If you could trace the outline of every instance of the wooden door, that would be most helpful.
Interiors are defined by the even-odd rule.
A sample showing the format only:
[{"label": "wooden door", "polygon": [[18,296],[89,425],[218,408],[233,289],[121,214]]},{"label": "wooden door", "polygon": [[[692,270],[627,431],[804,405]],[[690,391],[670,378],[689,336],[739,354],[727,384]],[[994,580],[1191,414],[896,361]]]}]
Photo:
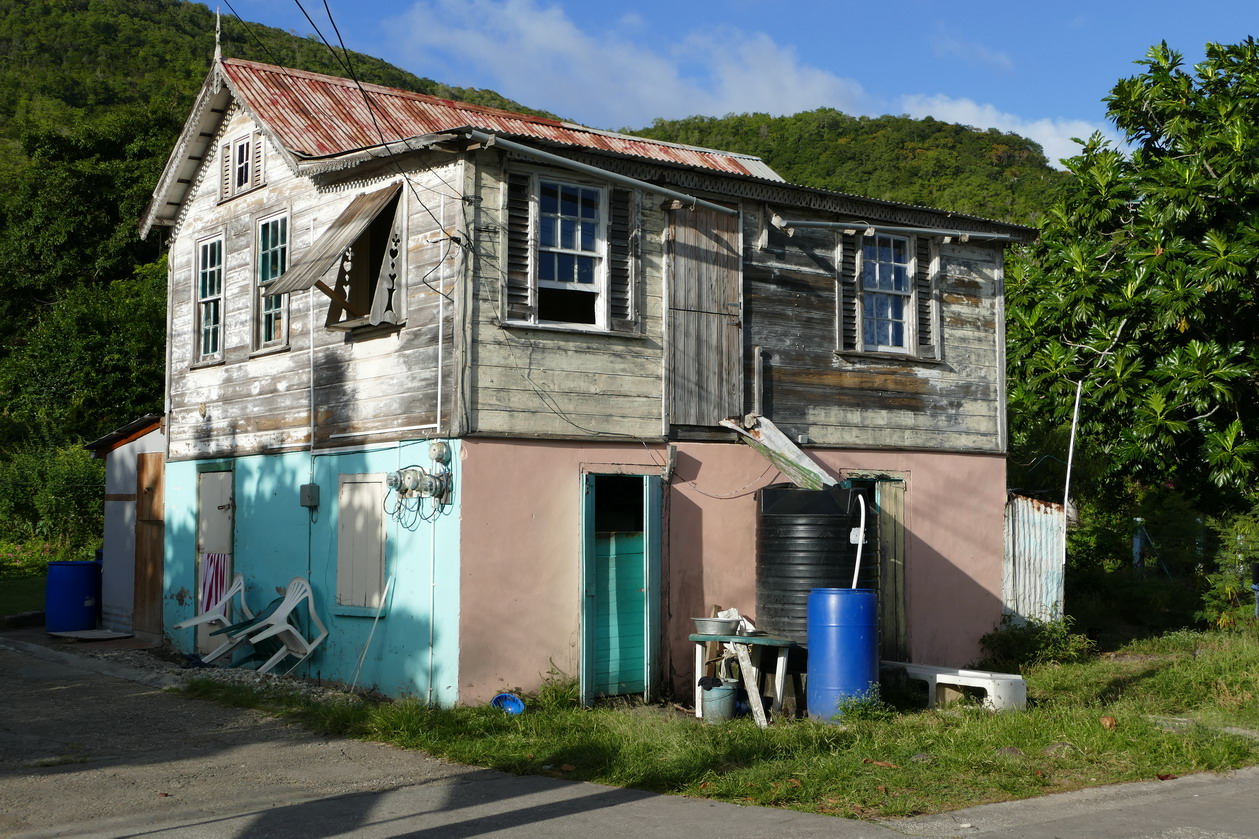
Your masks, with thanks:
[{"label": "wooden door", "polygon": [[[234,473],[230,471],[200,472],[198,479],[197,560],[197,613],[203,611],[208,604],[202,602],[208,570],[213,569],[221,572],[221,583],[229,586],[233,571],[232,559],[234,518]],[[197,648],[199,652],[209,652],[220,643],[218,639],[211,639],[209,632],[214,628],[202,625],[197,628]]]},{"label": "wooden door", "polygon": [[162,632],[162,612],[164,549],[164,454],[160,453],[139,453],[137,463],[134,582],[132,622],[132,632],[160,636]]},{"label": "wooden door", "polygon": [[875,484],[878,510],[880,580],[879,584],[880,638],[880,658],[894,661],[909,661],[909,644],[906,606],[905,563],[906,558],[905,497],[905,484],[900,481],[879,481]]},{"label": "wooden door", "polygon": [[679,207],[669,212],[669,342],[667,378],[667,419],[671,425],[715,426],[724,418],[743,415],[742,350],[741,252],[739,217],[701,208]]}]

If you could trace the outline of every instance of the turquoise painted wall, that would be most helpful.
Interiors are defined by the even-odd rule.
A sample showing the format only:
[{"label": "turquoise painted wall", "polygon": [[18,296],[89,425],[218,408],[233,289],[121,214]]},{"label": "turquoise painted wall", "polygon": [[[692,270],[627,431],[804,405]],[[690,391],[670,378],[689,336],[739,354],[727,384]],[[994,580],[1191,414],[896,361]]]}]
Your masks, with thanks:
[{"label": "turquoise painted wall", "polygon": [[[414,464],[429,468],[428,439],[349,453],[315,454],[312,481],[320,486],[320,505],[314,515],[299,505],[299,486],[311,481],[312,460],[308,452],[253,456],[231,460],[168,462],[166,469],[166,541],[164,626],[179,650],[193,651],[193,630],[172,631],[172,625],[193,615],[195,607],[195,536],[198,472],[220,462],[234,469],[235,512],[234,571],[244,574],[249,607],[261,610],[295,576],[306,576],[315,592],[320,617],[330,635],[297,673],[350,683],[373,624],[372,614],[335,605],[338,536],[337,523],[338,480],[341,474],[385,473]],[[358,682],[394,697],[410,695],[445,706],[458,700],[459,532],[460,453],[458,441],[447,441],[451,448],[452,500],[435,516],[429,499],[423,502],[423,518],[408,511],[386,518],[386,579],[393,578],[385,608],[372,638]]]}]

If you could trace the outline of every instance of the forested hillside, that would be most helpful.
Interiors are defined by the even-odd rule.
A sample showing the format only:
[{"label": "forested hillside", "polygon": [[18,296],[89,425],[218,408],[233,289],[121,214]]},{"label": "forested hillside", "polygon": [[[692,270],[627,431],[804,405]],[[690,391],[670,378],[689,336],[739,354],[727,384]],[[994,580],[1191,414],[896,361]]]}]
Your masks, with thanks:
[{"label": "forested hillside", "polygon": [[901,116],[853,117],[827,107],[782,118],[759,113],[714,117],[694,116],[679,120],[656,120],[651,127],[634,133],[658,139],[749,153],[762,157],[790,182],[894,201],[938,207],[989,218],[1033,224],[1048,203],[1048,196],[1067,174],[1051,168],[1039,146],[1027,138],[990,129],[985,131],[928,118],[919,120]]},{"label": "forested hillside", "polygon": [[[179,0],[0,0],[0,250],[0,529],[0,539],[41,535],[71,541],[94,538],[99,524],[79,515],[89,494],[81,488],[100,482],[99,464],[88,461],[81,444],[162,405],[165,265],[160,234],[140,241],[134,227],[212,60],[216,17],[208,6]],[[752,115],[659,122],[643,132],[653,137],[760,154],[793,182],[1018,221],[1035,219],[1056,176],[1034,144],[1023,138],[927,120],[857,118],[825,109],[783,118]],[[346,76],[342,62],[319,40],[223,16],[221,40],[224,55]],[[350,54],[355,75],[368,81],[509,109],[539,113],[489,91],[456,87],[418,77],[370,56]]]},{"label": "forested hillside", "polygon": [[[145,413],[162,408],[165,272],[160,235],[140,241],[135,224],[213,59],[216,14],[204,5],[173,0],[0,0],[0,203],[0,461],[0,539],[46,538],[63,545],[95,538],[100,517],[90,511],[100,472],[80,444]],[[317,40],[223,16],[221,41],[223,54],[345,76],[344,66]],[[350,54],[354,73],[364,80],[513,110],[531,110],[489,91],[453,87],[416,76],[370,56]]]}]

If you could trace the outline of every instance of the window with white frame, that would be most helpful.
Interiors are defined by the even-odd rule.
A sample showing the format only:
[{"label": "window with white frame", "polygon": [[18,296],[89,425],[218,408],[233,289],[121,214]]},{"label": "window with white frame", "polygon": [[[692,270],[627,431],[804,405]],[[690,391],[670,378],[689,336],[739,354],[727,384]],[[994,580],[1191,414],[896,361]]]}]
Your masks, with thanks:
[{"label": "window with white frame", "polygon": [[535,254],[536,301],[539,321],[606,325],[601,298],[605,284],[604,249],[605,189],[539,178],[535,211],[537,236]]},{"label": "window with white frame", "polygon": [[220,187],[220,198],[224,200],[261,186],[263,181],[264,146],[260,133],[255,131],[223,144],[220,151],[221,180]]},{"label": "window with white frame", "polygon": [[257,258],[256,281],[260,299],[257,304],[256,348],[265,348],[284,345],[287,341],[287,294],[266,294],[266,287],[283,275],[287,267],[288,257],[288,215],[284,214],[265,219],[259,222],[257,232]]},{"label": "window with white frame", "polygon": [[233,152],[233,190],[238,192],[248,187],[250,183],[251,159],[251,145],[249,137],[235,142]]},{"label": "window with white frame", "polygon": [[912,327],[914,284],[911,280],[913,271],[913,259],[908,238],[881,234],[863,238],[861,258],[862,312],[862,339],[864,351],[908,352]]},{"label": "window with white frame", "polygon": [[221,356],[222,350],[223,247],[223,240],[221,236],[201,241],[197,246],[197,281],[196,296],[197,340],[196,357],[198,361],[215,359]]},{"label": "window with white frame", "polygon": [[508,180],[507,265],[504,307],[507,322],[631,331],[638,331],[638,307],[635,279],[637,265],[639,196],[631,190],[544,173],[512,172]]},{"label": "window with white frame", "polygon": [[905,355],[927,360],[940,359],[938,311],[935,287],[936,256],[932,238],[922,234],[892,235],[875,230],[867,234],[844,233],[840,241],[841,270],[838,285],[837,350],[842,353],[884,353]]}]

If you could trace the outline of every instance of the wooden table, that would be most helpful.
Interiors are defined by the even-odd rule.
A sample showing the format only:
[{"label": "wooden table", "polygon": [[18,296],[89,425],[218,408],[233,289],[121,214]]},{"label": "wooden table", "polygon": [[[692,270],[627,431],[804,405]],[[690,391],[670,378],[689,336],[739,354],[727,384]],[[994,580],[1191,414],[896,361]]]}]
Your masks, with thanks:
[{"label": "wooden table", "polygon": [[777,649],[777,657],[771,711],[776,713],[781,710],[785,686],[788,652],[796,643],[790,639],[766,635],[726,635],[690,634],[687,639],[695,643],[695,706],[697,718],[702,718],[702,691],[698,684],[705,671],[704,644],[714,642],[731,645],[736,656],[753,715],[759,727],[767,727],[768,721],[760,701],[759,670],[752,662],[750,652],[753,647]]}]

